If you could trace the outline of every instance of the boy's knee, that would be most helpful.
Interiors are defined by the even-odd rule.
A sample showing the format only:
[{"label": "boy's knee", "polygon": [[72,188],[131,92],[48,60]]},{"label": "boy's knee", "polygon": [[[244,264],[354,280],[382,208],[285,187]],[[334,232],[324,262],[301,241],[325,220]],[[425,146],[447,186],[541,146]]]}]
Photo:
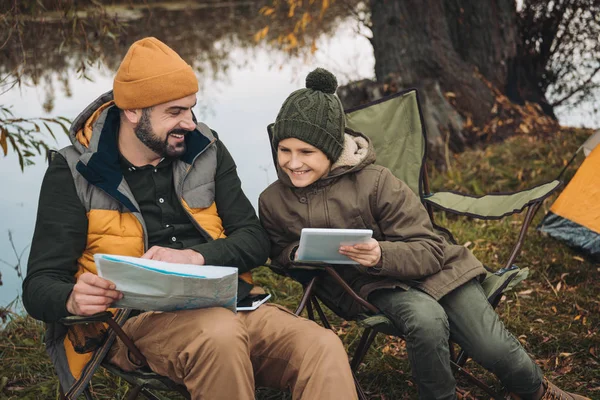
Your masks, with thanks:
[{"label": "boy's knee", "polygon": [[448,340],[449,336],[449,324],[447,316],[441,307],[435,308],[427,308],[417,309],[414,313],[404,320],[405,328],[405,334],[409,339],[409,337],[425,341],[431,341]]}]

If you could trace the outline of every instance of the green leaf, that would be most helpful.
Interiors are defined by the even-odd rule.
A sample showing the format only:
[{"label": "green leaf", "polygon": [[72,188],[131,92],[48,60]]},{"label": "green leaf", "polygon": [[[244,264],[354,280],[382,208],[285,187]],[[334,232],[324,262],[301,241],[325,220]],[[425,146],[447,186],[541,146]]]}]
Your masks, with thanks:
[{"label": "green leaf", "polygon": [[8,151],[7,146],[7,140],[8,132],[5,127],[0,127],[1,131],[0,136],[0,146],[3,150],[4,154],[4,156],[6,156]]},{"label": "green leaf", "polygon": [[62,128],[64,132],[68,137],[69,135],[69,131],[67,127],[61,122],[57,120],[56,123],[59,124]]},{"label": "green leaf", "polygon": [[56,138],[52,130],[46,122],[43,122],[44,125],[47,130],[54,139],[56,142]]}]

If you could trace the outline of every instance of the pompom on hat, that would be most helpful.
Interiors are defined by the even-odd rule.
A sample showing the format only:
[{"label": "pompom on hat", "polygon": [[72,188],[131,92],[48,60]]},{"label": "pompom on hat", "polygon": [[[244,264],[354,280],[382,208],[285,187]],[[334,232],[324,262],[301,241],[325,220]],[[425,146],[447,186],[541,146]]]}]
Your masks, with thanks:
[{"label": "pompom on hat", "polygon": [[185,62],[175,51],[159,40],[153,37],[148,37],[132,43],[118,70],[113,83],[113,92],[116,105],[121,109],[136,109],[149,107],[185,97],[198,92],[198,82],[192,67]]},{"label": "pompom on hat", "polygon": [[323,151],[332,163],[338,159],[343,149],[345,122],[345,116],[340,99],[335,94],[337,87],[337,80],[332,73],[322,68],[318,68],[308,74],[306,78],[306,88],[297,90],[290,94],[284,102],[277,116],[273,131],[273,148],[277,148],[279,141],[289,138],[295,138],[303,141]]}]

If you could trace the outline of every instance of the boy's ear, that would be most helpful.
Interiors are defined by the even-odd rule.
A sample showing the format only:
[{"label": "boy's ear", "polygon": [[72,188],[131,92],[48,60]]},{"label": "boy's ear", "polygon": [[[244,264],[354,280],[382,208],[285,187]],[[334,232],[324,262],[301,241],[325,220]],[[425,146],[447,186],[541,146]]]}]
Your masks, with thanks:
[{"label": "boy's ear", "polygon": [[123,114],[126,120],[132,124],[136,126],[141,118],[142,112],[142,110],[140,109],[134,109],[130,110],[123,110]]}]

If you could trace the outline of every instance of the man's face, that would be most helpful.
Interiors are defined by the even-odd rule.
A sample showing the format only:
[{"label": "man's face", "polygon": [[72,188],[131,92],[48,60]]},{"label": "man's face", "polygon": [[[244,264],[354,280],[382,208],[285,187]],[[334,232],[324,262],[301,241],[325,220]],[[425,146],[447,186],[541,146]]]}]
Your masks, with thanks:
[{"label": "man's face", "polygon": [[134,129],[135,134],[140,141],[159,156],[164,157],[176,158],[184,154],[186,150],[185,139],[186,134],[194,130],[196,126],[192,119],[192,109],[196,103],[196,96],[194,94],[184,98],[172,101],[141,110],[141,115],[137,124]]}]

